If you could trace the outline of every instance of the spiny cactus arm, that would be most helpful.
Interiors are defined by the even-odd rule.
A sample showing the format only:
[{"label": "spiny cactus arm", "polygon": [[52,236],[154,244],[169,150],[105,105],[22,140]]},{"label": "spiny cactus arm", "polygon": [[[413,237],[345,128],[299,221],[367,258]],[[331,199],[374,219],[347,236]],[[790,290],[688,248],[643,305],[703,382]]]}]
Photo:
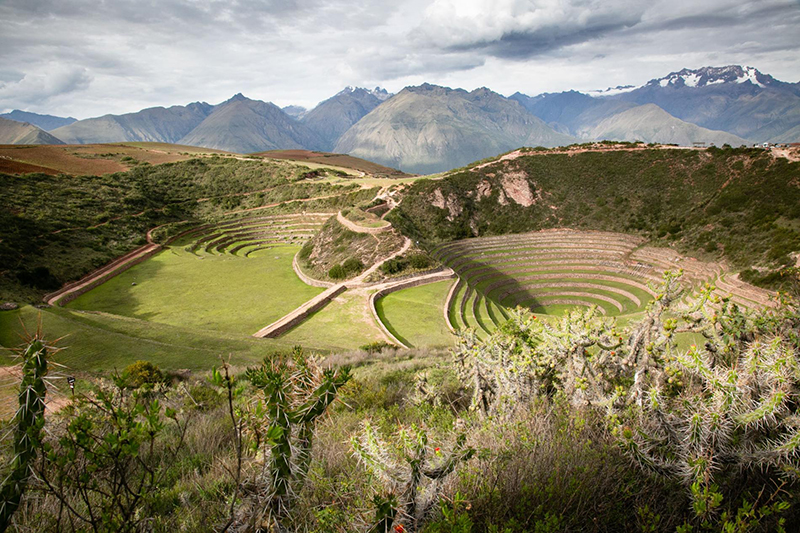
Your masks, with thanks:
[{"label": "spiny cactus arm", "polygon": [[303,484],[310,465],[315,420],[324,413],[327,408],[336,398],[338,391],[350,378],[350,367],[344,367],[339,373],[332,370],[326,370],[323,374],[323,381],[313,392],[310,399],[293,414],[291,418],[297,420],[300,426],[297,433],[296,446],[296,463],[295,470],[298,483],[297,491],[301,490]]},{"label": "spiny cactus arm", "polygon": [[46,386],[44,379],[48,371],[47,346],[37,333],[28,343],[21,353],[23,359],[22,368],[23,378],[20,387],[19,398],[19,408],[14,418],[16,425],[14,432],[14,457],[10,473],[0,487],[0,533],[4,532],[10,524],[12,516],[19,506],[26,485],[30,475],[31,462],[35,459],[37,447],[41,441],[41,432],[44,425]]},{"label": "spiny cactus arm", "polygon": [[790,398],[788,393],[783,390],[773,390],[753,409],[744,412],[735,416],[734,419],[739,425],[748,426],[763,427],[772,423],[781,413],[785,408],[785,404]]},{"label": "spiny cactus arm", "polygon": [[649,438],[640,431],[635,431],[629,427],[625,426],[616,427],[614,432],[617,437],[617,443],[626,455],[636,464],[643,469],[655,474],[666,476],[673,476],[678,470],[676,464],[667,462],[660,458],[653,456],[639,441],[642,437]]},{"label": "spiny cactus arm", "polygon": [[650,412],[654,413],[659,428],[666,438],[667,442],[674,447],[680,446],[682,441],[682,437],[676,428],[677,422],[674,418],[670,418],[664,410],[662,400],[658,391],[656,388],[652,388],[648,396],[648,402],[647,406]]},{"label": "spiny cactus arm", "polygon": [[367,419],[362,425],[363,429],[360,436],[355,436],[350,440],[355,454],[360,461],[383,480],[386,484],[391,486],[403,483],[405,476],[404,471],[390,454],[388,445],[379,435]]},{"label": "spiny cactus arm", "polygon": [[350,367],[343,367],[339,371],[327,370],[323,373],[323,381],[313,392],[309,400],[297,410],[297,420],[303,423],[308,423],[313,421],[324,413],[327,408],[336,398],[339,389],[347,383],[351,377]]},{"label": "spiny cactus arm", "polygon": [[289,386],[286,376],[286,367],[281,363],[268,369],[265,364],[258,368],[248,368],[246,375],[254,386],[263,390],[265,397],[270,423],[265,436],[271,444],[271,457],[270,472],[273,495],[281,498],[289,494],[292,475],[292,452],[291,435],[292,415],[289,409],[287,393]]}]

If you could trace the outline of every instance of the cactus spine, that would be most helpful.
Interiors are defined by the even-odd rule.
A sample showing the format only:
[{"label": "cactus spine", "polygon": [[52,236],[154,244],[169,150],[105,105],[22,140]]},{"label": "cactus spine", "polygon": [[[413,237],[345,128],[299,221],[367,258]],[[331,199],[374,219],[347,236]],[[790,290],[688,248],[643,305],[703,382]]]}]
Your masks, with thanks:
[{"label": "cactus spine", "polygon": [[10,524],[12,516],[20,504],[30,473],[31,462],[35,459],[36,449],[40,442],[44,419],[46,387],[44,380],[48,370],[47,359],[47,346],[37,333],[22,350],[22,379],[19,395],[19,408],[14,418],[16,425],[14,432],[14,457],[10,473],[0,488],[0,533],[4,532]]}]

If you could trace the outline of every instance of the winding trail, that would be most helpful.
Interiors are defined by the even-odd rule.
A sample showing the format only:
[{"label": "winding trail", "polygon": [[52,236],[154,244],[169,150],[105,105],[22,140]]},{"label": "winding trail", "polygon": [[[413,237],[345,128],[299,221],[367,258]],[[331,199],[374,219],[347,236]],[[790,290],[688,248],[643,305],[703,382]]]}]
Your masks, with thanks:
[{"label": "winding trail", "polygon": [[337,221],[350,230],[357,233],[363,233],[374,234],[387,231],[391,228],[391,224],[388,223],[382,226],[376,227],[368,227],[362,226],[348,219],[339,211],[337,214]]}]

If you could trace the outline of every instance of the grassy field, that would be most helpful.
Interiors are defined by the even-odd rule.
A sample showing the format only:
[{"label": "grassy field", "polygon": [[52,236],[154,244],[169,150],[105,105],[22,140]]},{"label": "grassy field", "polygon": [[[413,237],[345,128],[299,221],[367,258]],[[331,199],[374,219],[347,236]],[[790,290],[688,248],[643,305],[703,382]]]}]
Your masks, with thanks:
[{"label": "grassy field", "polygon": [[368,308],[367,296],[361,291],[346,291],[320,310],[310,316],[307,320],[280,337],[281,342],[295,345],[310,346],[328,350],[349,349],[354,349],[369,343],[386,340],[376,324]]},{"label": "grassy field", "polygon": [[411,346],[418,347],[447,346],[453,345],[454,339],[445,322],[443,313],[445,300],[453,281],[446,280],[401,290],[394,292],[376,301],[376,308],[381,319],[389,330],[401,341]]},{"label": "grassy field", "polygon": [[271,323],[323,290],[303,284],[294,273],[291,266],[293,256],[299,250],[298,246],[283,245],[253,253],[247,259],[227,254],[221,255],[205,254],[198,256],[175,247],[164,251],[150,259],[126,271],[68,304],[68,308],[105,312],[169,325],[238,334],[248,335]]},{"label": "grassy field", "polygon": [[[220,363],[220,357],[230,358],[236,364],[243,365],[258,361],[273,350],[287,347],[280,339],[258,339],[244,335],[228,334],[205,330],[165,325],[132,318],[60,308],[38,309],[26,305],[18,310],[0,312],[0,345],[7,348],[21,344],[22,322],[30,332],[36,328],[37,320],[41,316],[44,334],[48,340],[64,337],[57,345],[64,348],[55,358],[56,362],[66,366],[62,373],[70,371],[87,372],[119,370],[138,360],[152,361],[164,369],[184,369],[206,370]],[[16,363],[7,352],[1,352],[0,363],[7,365]]]}]

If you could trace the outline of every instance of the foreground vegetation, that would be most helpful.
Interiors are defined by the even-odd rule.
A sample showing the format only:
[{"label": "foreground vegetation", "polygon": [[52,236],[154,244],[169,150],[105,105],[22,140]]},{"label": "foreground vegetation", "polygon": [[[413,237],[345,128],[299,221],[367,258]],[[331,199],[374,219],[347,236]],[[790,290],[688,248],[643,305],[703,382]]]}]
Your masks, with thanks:
[{"label": "foreground vegetation", "polygon": [[[223,364],[212,372],[169,376],[148,363],[136,363],[118,375],[100,381],[58,413],[46,413],[46,431],[39,432],[41,413],[23,409],[13,423],[28,439],[27,466],[10,460],[23,449],[7,450],[5,463],[25,491],[10,526],[17,531],[331,531],[510,532],[539,531],[793,531],[800,525],[798,512],[796,399],[800,389],[800,313],[790,309],[750,316],[712,295],[710,286],[676,307],[682,296],[679,277],[669,273],[640,321],[623,327],[593,309],[574,311],[559,321],[544,322],[520,310],[483,341],[464,331],[452,353],[411,351],[349,352],[320,361],[299,349],[270,354],[262,364],[243,369]],[[38,334],[27,343],[25,387],[38,386],[33,347],[47,345]],[[674,339],[685,330],[704,335],[705,342],[681,350]]]}]

